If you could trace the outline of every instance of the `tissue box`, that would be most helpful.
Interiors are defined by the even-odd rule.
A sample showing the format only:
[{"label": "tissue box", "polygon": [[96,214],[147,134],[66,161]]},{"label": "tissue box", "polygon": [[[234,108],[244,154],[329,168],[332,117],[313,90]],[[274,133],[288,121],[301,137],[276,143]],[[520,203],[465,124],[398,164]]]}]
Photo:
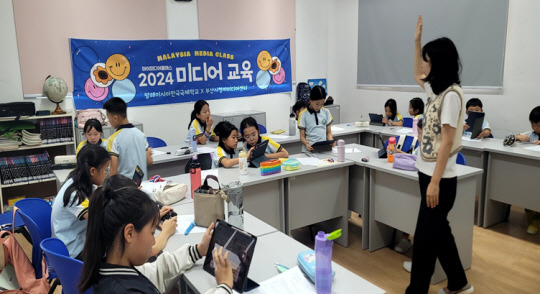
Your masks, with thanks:
[{"label": "tissue box", "polygon": [[268,161],[261,162],[260,167],[261,175],[264,176],[279,173],[281,172],[281,161],[279,160],[266,160]]}]

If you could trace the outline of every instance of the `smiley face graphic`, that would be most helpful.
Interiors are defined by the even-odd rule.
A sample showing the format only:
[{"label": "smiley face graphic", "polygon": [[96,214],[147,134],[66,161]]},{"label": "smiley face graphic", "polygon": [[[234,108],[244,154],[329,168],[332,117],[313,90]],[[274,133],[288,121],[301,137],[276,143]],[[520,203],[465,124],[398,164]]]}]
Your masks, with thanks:
[{"label": "smiley face graphic", "polygon": [[117,80],[123,80],[129,75],[130,71],[130,64],[128,59],[124,55],[120,54],[112,54],[107,60],[105,64],[107,71],[111,77]]},{"label": "smiley face graphic", "polygon": [[264,50],[260,52],[257,57],[257,64],[260,69],[264,71],[267,71],[270,67],[272,63],[272,58],[269,52],[265,50]]},{"label": "smiley face graphic", "polygon": [[95,84],[91,78],[89,78],[85,83],[85,92],[90,99],[94,101],[100,101],[104,100],[107,96],[109,91],[109,87],[100,87]]}]

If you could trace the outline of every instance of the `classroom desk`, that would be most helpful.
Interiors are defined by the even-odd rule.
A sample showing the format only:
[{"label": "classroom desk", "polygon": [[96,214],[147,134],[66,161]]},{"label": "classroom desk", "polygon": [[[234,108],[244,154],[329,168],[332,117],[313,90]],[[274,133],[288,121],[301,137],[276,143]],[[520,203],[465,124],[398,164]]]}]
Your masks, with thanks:
[{"label": "classroom desk", "polygon": [[486,196],[484,210],[484,217],[483,226],[488,227],[504,220],[506,211],[506,204],[516,205],[536,211],[540,211],[540,199],[538,196],[538,176],[540,173],[540,152],[528,150],[523,148],[535,146],[531,144],[515,143],[513,147],[503,146],[502,140],[485,146],[485,150],[489,152],[486,182]]},{"label": "classroom desk", "polygon": [[[420,203],[420,193],[417,172],[399,170],[392,168],[392,164],[385,159],[374,159],[364,165],[370,169],[369,184],[369,250],[373,251],[389,245],[392,239],[394,228],[414,235]],[[457,165],[457,197],[453,208],[450,212],[448,218],[464,268],[467,269],[471,267],[474,215],[474,204],[477,184],[479,185],[483,170],[467,166]],[[445,275],[438,261],[431,282],[435,284],[445,279]]]},{"label": "classroom desk", "polygon": [[[336,162],[318,167],[301,165],[300,170],[290,171],[282,170],[281,173],[265,176],[260,176],[260,169],[248,168],[248,175],[239,175],[239,167],[225,168],[218,168],[218,177],[222,185],[239,179],[243,183],[244,209],[279,230],[288,234],[295,229],[312,224],[327,221],[328,230],[341,228],[344,236],[335,242],[343,246],[348,247],[348,226],[347,222],[348,216],[347,206],[349,187],[349,168],[354,162],[348,161],[340,163]],[[185,183],[189,186],[189,176],[186,174],[168,178],[170,181]],[[319,159],[334,157],[330,155],[319,154]],[[303,154],[291,155],[291,158],[306,156]]]}]

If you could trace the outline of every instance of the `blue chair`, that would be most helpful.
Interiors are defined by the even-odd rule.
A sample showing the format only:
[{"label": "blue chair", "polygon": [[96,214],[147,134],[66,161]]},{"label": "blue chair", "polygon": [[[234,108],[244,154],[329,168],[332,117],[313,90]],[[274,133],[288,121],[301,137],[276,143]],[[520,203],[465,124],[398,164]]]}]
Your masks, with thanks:
[{"label": "blue chair", "polygon": [[167,145],[165,141],[159,138],[155,137],[147,137],[147,141],[149,145],[149,147],[154,148],[162,147],[166,147]]},{"label": "blue chair", "polygon": [[409,117],[405,117],[404,119],[403,117],[403,126],[406,127],[412,128],[413,124],[413,118]]},{"label": "blue chair", "polygon": [[466,165],[466,160],[463,154],[462,153],[458,153],[457,156],[456,163],[462,165]]},{"label": "blue chair", "polygon": [[[83,262],[79,260],[71,258],[65,244],[60,240],[56,238],[47,238],[40,242],[40,248],[44,251],[45,255],[53,267],[55,268],[62,286],[62,293],[79,293],[77,286],[80,280]],[[92,293],[92,289],[88,289],[85,293]]]},{"label": "blue chair", "polygon": [[267,132],[266,127],[260,124],[258,124],[259,130],[260,130],[260,134],[266,134]]},{"label": "blue chair", "polygon": [[[13,211],[8,211],[0,215],[0,230],[11,230],[13,226],[12,221],[13,223]],[[24,223],[18,214],[16,214],[15,217],[15,228],[23,227]]]}]

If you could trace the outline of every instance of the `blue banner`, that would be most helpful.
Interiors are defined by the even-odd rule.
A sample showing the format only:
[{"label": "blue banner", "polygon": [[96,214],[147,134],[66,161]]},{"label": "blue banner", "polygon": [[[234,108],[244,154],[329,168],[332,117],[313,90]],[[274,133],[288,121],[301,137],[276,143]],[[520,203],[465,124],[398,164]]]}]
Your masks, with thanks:
[{"label": "blue banner", "polygon": [[280,40],[141,40],[123,41],[70,39],[74,83],[73,94],[76,109],[101,108],[108,98],[119,97],[128,103],[128,107],[187,102],[202,99],[207,100],[250,96],[292,91],[290,48],[290,39]]}]

